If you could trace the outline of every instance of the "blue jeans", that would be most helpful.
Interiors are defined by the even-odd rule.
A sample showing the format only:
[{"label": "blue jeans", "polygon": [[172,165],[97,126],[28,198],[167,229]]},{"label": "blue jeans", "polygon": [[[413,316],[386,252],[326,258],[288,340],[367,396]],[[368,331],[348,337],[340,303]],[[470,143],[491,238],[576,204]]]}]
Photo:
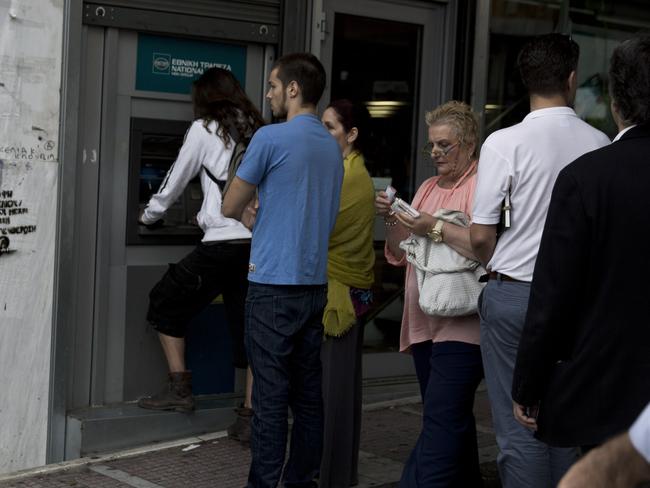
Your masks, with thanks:
[{"label": "blue jeans", "polygon": [[577,453],[575,449],[550,447],[535,438],[532,432],[517,422],[514,417],[511,393],[513,374],[519,342],[525,321],[531,284],[490,280],[479,297],[479,313],[481,320],[481,346],[486,381],[499,453],[496,459],[503,488],[546,488],[555,487],[563,475],[575,460]]},{"label": "blue jeans", "polygon": [[[317,487],[314,479],[319,471],[322,450],[323,432],[322,371],[320,353],[323,334],[322,315],[327,299],[327,285],[304,286],[262,285],[250,282],[246,303],[246,347],[254,379],[252,400],[254,415],[252,420],[251,451],[252,458],[247,488],[276,488],[282,475],[287,488]],[[289,458],[282,474],[288,431],[288,406],[292,411],[294,420],[291,438]]]},{"label": "blue jeans", "polygon": [[414,448],[405,465],[400,482],[400,488],[440,488],[444,487],[475,488],[482,486],[482,482],[479,467],[475,420],[473,414],[474,395],[483,375],[480,349],[478,345],[455,341],[433,342],[431,348],[429,381],[425,393],[422,430]]}]

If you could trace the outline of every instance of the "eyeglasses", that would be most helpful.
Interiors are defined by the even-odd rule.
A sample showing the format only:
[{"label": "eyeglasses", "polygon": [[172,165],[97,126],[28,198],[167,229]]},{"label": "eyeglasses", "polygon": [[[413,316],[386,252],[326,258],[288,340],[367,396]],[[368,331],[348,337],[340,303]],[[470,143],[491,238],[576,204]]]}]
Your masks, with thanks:
[{"label": "eyeglasses", "polygon": [[435,143],[430,142],[426,144],[422,150],[423,154],[430,157],[434,159],[441,157],[447,156],[453,149],[459,145],[460,141],[455,142],[457,143],[449,144],[443,144],[439,145]]}]

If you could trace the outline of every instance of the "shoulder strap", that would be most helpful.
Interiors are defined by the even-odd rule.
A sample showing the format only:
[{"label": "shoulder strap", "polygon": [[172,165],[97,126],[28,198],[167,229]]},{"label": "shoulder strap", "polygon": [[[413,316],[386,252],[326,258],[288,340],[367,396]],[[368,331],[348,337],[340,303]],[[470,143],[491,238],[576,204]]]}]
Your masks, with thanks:
[{"label": "shoulder strap", "polygon": [[205,165],[202,165],[202,169],[206,172],[207,176],[217,185],[222,193],[224,192],[224,188],[226,185],[226,181],[220,180],[217,179],[208,169]]}]

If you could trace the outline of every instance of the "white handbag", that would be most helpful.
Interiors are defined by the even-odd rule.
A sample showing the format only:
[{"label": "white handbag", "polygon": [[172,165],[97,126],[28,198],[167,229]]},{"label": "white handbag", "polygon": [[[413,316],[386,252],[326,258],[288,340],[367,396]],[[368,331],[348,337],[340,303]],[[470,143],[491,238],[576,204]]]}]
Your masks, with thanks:
[{"label": "white handbag", "polygon": [[[470,315],[477,312],[477,299],[484,285],[477,280],[486,272],[479,262],[466,258],[444,243],[435,243],[427,237],[412,235],[400,243],[400,248],[406,252],[406,259],[413,265],[417,281],[419,293],[419,305],[425,314],[430,315],[448,317]],[[444,209],[439,209],[433,216],[451,223],[465,227],[469,226],[470,222],[467,216],[463,212]]]}]

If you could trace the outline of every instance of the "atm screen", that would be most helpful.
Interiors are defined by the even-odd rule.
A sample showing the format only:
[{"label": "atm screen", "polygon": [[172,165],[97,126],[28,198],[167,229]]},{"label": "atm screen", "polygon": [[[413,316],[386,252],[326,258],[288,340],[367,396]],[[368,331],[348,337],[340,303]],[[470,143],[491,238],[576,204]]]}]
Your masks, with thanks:
[{"label": "atm screen", "polygon": [[129,190],[129,205],[127,229],[127,244],[151,244],[155,245],[195,243],[199,241],[202,233],[196,222],[196,216],[200,209],[203,198],[200,182],[198,177],[190,181],[181,197],[169,208],[159,225],[152,227],[146,227],[137,223],[138,216],[149,200],[159,189],[176,158],[184,140],[185,133],[190,122],[135,118],[131,118]]},{"label": "atm screen", "polygon": [[146,204],[149,200],[151,196],[157,192],[169,169],[175,159],[174,154],[177,154],[183,141],[178,135],[171,135],[143,133],[141,143],[140,165],[139,178],[139,203]]}]

